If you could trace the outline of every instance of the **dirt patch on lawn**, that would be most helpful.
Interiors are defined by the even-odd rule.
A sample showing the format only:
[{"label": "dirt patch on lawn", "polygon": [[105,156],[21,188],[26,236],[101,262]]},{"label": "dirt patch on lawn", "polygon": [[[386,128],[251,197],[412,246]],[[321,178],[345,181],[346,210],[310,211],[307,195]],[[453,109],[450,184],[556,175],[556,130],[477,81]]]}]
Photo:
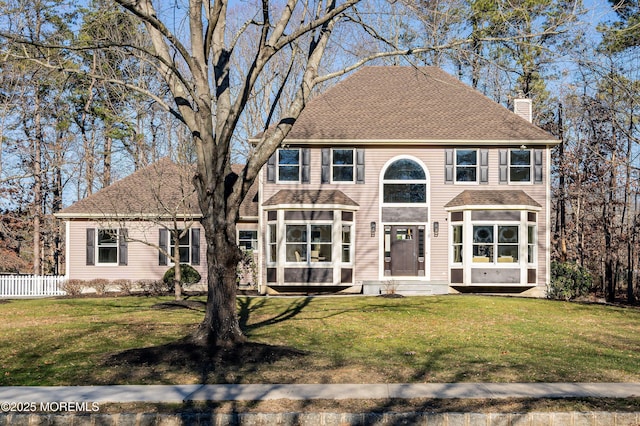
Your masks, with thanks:
[{"label": "dirt patch on lawn", "polygon": [[144,348],[137,348],[109,355],[104,361],[104,373],[100,380],[104,384],[128,383],[155,384],[159,382],[170,383],[242,383],[244,376],[254,377],[260,367],[278,362],[297,362],[309,355],[297,349],[249,342],[229,348],[222,348],[207,350],[186,338],[179,341],[164,345]]}]

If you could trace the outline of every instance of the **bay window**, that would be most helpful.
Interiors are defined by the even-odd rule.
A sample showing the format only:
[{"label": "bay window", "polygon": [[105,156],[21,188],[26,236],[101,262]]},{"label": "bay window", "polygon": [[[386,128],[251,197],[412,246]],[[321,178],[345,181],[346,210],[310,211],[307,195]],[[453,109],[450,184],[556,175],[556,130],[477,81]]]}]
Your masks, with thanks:
[{"label": "bay window", "polygon": [[515,225],[473,225],[473,261],[477,263],[492,263],[496,262],[503,263],[518,263],[519,243],[519,226]]},{"label": "bay window", "polygon": [[331,262],[332,258],[332,224],[285,224],[286,232],[286,262],[304,263]]}]

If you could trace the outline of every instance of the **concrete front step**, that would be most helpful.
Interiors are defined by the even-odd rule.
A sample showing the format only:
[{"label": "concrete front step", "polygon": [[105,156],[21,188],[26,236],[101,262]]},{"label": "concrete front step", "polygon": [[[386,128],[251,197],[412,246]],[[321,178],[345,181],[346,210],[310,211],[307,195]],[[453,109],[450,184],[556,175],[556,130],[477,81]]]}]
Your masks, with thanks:
[{"label": "concrete front step", "polygon": [[363,295],[385,295],[396,294],[406,296],[428,295],[449,294],[449,285],[445,282],[423,281],[397,280],[390,280],[388,281],[367,281],[363,282]]}]

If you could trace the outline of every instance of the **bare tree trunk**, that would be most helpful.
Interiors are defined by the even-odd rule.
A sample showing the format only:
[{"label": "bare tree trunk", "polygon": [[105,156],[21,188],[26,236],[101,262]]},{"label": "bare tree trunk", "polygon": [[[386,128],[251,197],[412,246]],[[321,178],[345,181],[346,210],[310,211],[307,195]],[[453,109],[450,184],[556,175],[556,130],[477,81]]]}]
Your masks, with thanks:
[{"label": "bare tree trunk", "polygon": [[42,275],[41,250],[41,232],[42,210],[42,192],[43,188],[42,181],[42,138],[43,138],[41,118],[41,99],[37,88],[36,87],[34,99],[34,123],[33,146],[33,167],[34,183],[33,190],[34,194],[33,205],[33,271],[35,275]]},{"label": "bare tree trunk", "polygon": [[228,224],[226,229],[206,229],[206,233],[213,232],[214,244],[208,244],[207,251],[208,286],[207,305],[211,305],[211,309],[206,310],[205,317],[193,336],[194,340],[199,344],[216,347],[228,347],[247,341],[240,327],[237,316],[236,294],[237,292],[236,271],[240,253],[235,241],[230,241],[227,237],[229,232],[235,233],[235,224]]},{"label": "bare tree trunk", "polygon": [[107,135],[104,142],[103,165],[103,186],[104,188],[108,187],[111,183],[112,154],[113,139]]},{"label": "bare tree trunk", "polygon": [[566,192],[564,162],[564,143],[563,120],[563,109],[562,104],[559,104],[558,111],[558,126],[560,143],[558,156],[559,166],[559,177],[560,195],[558,208],[560,217],[559,230],[559,244],[560,262],[566,262],[568,257],[567,254],[566,229]]}]

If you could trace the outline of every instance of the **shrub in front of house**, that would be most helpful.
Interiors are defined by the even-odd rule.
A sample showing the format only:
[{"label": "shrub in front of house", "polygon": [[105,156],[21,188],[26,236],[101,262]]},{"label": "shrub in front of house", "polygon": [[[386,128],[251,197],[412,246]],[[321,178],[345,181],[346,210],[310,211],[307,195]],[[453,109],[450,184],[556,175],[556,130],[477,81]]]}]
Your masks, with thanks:
[{"label": "shrub in front of house", "polygon": [[105,294],[110,283],[110,281],[106,279],[102,278],[96,278],[98,279],[93,279],[88,283],[88,287],[93,288],[98,295],[103,295]]},{"label": "shrub in front of house", "polygon": [[[187,264],[180,264],[181,272],[181,284],[186,285],[195,284],[201,281],[201,276],[197,270],[191,266]],[[173,284],[175,273],[175,267],[172,267],[166,271],[163,277],[163,282],[167,285],[169,289],[173,289]]]},{"label": "shrub in front of house", "polygon": [[81,294],[84,289],[88,287],[87,282],[83,280],[77,279],[70,279],[61,284],[61,289],[66,292],[67,295],[72,296],[76,296]]},{"label": "shrub in front of house", "polygon": [[593,278],[589,271],[573,262],[551,262],[551,281],[547,293],[547,297],[552,299],[569,300],[573,300],[587,295],[591,289],[593,284]]},{"label": "shrub in front of house", "polygon": [[112,281],[112,285],[125,295],[131,295],[133,292],[134,285],[132,281],[128,279],[117,279]]},{"label": "shrub in front of house", "polygon": [[151,280],[140,280],[136,282],[137,286],[139,287],[143,294],[148,295],[162,295],[168,293],[170,289],[167,285],[163,280],[155,280],[149,279]]}]

